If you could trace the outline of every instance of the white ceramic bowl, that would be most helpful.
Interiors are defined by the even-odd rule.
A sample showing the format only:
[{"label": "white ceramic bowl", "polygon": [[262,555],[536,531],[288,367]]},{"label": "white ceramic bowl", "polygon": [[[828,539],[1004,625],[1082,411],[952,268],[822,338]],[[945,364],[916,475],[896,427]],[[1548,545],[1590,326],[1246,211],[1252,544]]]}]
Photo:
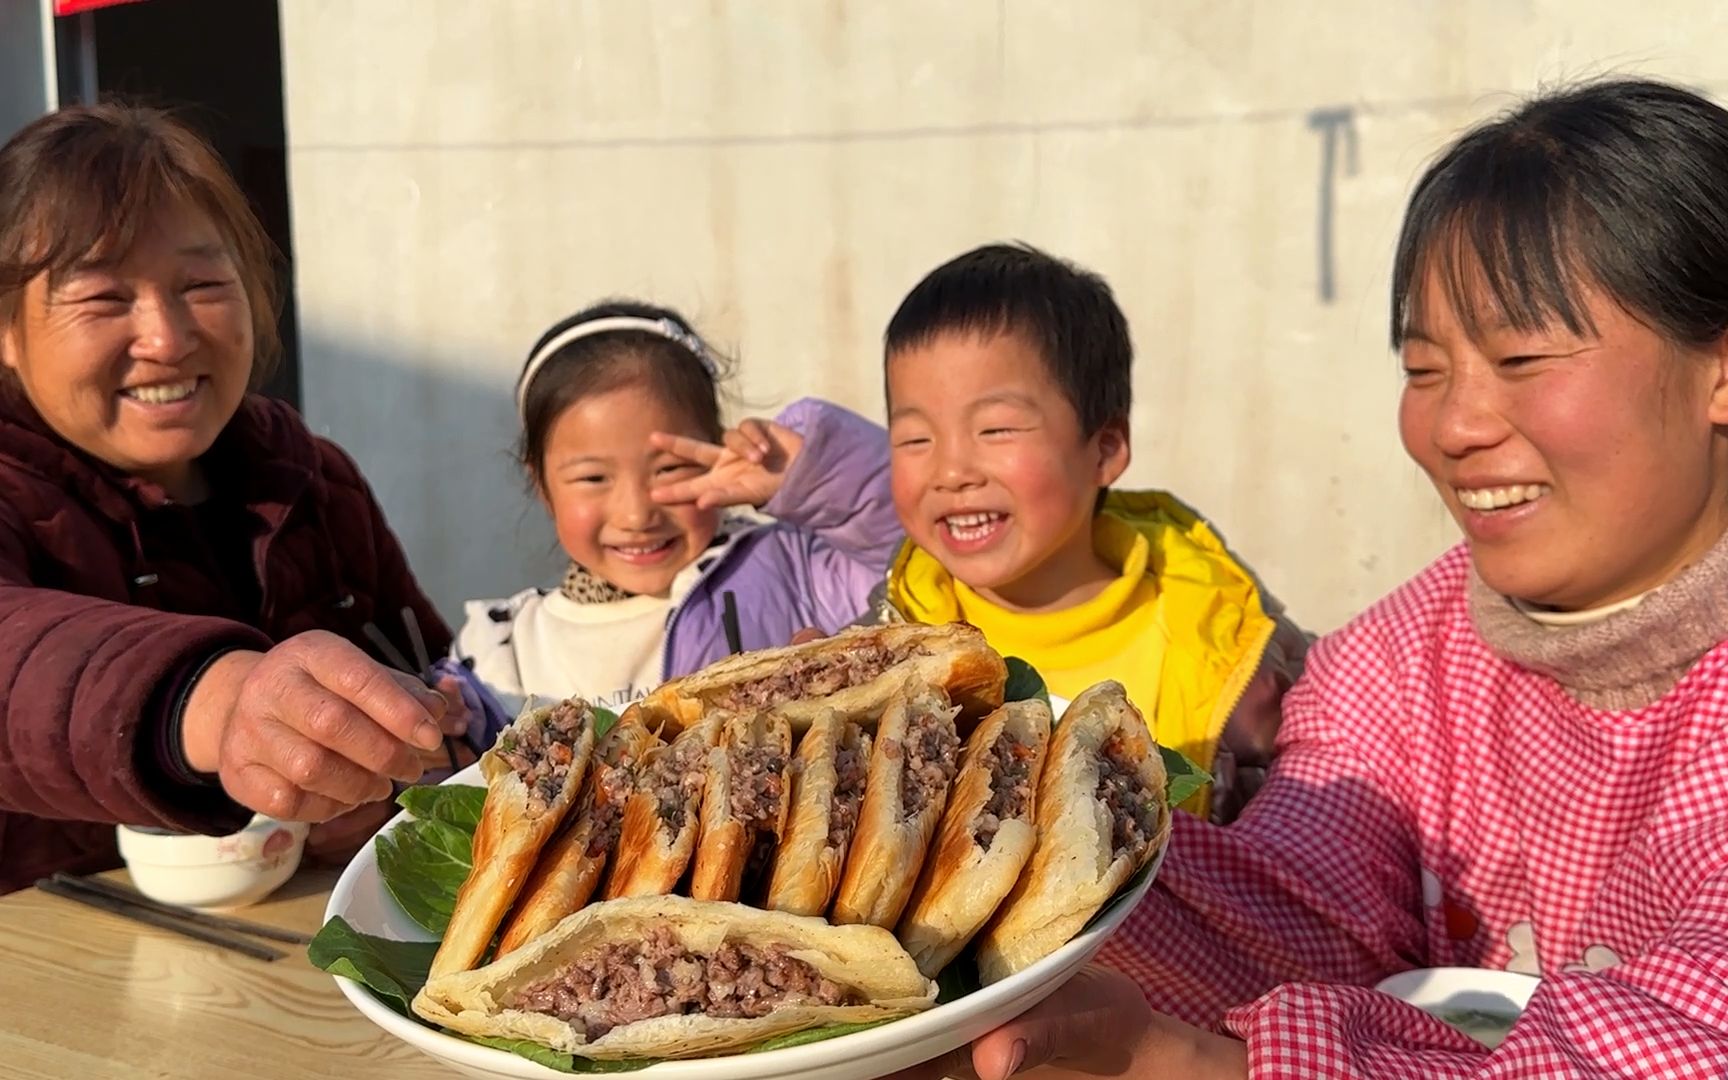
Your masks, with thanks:
[{"label": "white ceramic bowl", "polygon": [[[728,1057],[660,1063],[631,1074],[655,1080],[746,1080],[750,1078],[806,1078],[810,1080],[868,1080],[935,1058],[966,1044],[1035,1006],[1087,963],[1142,898],[1165,854],[1159,851],[1151,872],[1134,892],[1118,899],[1092,928],[1029,969],[958,1000],[876,1028],[797,1047]],[[337,977],[342,992],[366,1016],[386,1032],[466,1076],[515,1080],[552,1080],[566,1075],[509,1053],[474,1044],[408,1020],[376,999],[363,985]],[[378,877],[373,845],[369,844],[344,870],[332,893],[325,918],[340,915],[359,931],[400,940],[430,940],[430,936],[399,910]],[[477,767],[470,767],[446,782],[473,783],[478,779]],[[408,816],[403,813],[384,827],[391,830]]]},{"label": "white ceramic bowl", "polygon": [[1459,967],[1443,967],[1411,970],[1391,976],[1377,984],[1376,989],[1445,1019],[1458,1012],[1479,1012],[1514,1019],[1522,1013],[1539,982],[1536,977],[1502,970]]},{"label": "white ceramic bowl", "polygon": [[283,884],[298,868],[309,827],[305,823],[283,822],[257,814],[243,831],[220,838],[119,826],[117,830],[118,844],[135,888],[159,901],[204,909],[230,909],[257,903]]}]

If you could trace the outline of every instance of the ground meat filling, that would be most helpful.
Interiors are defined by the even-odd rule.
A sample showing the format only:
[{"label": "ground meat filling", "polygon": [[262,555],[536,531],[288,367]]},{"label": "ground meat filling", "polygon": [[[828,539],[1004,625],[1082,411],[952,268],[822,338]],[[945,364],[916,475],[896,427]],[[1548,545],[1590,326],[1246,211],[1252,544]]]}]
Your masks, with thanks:
[{"label": "ground meat filling", "polygon": [[902,820],[916,816],[933,800],[937,792],[945,792],[957,773],[956,757],[960,742],[951,720],[946,714],[918,709],[911,713],[903,746],[904,757],[901,778]]},{"label": "ground meat filling", "polygon": [[751,830],[769,829],[778,821],[785,785],[786,755],[780,747],[767,745],[733,747],[730,752],[731,772],[730,808],[733,815]]},{"label": "ground meat filling", "polygon": [[742,878],[742,896],[752,896],[771,866],[772,857],[777,849],[781,807],[786,787],[787,754],[779,747],[771,745],[733,747],[730,752],[731,771],[730,810],[753,836]]},{"label": "ground meat filling", "polygon": [[706,781],[705,761],[710,748],[699,738],[683,738],[676,740],[649,765],[639,785],[654,797],[658,813],[666,827],[675,833],[682,830],[687,820],[690,801],[702,791]]},{"label": "ground meat filling", "polygon": [[837,779],[829,814],[828,848],[842,852],[850,843],[864,795],[868,763],[861,740],[854,738],[839,747],[835,760]]},{"label": "ground meat filling", "polygon": [[1138,856],[1150,843],[1158,823],[1158,807],[1154,794],[1147,788],[1122,736],[1116,735],[1101,747],[1096,798],[1104,805],[1112,820],[1113,857]]},{"label": "ground meat filling", "polygon": [[528,813],[535,816],[545,812],[561,791],[574,758],[573,745],[586,725],[588,713],[585,707],[566,701],[554,707],[543,719],[512,726],[500,736],[495,749],[528,789]]},{"label": "ground meat filling", "polygon": [[560,972],[509,995],[503,1003],[506,1007],[552,1016],[581,1028],[591,1041],[618,1026],[662,1016],[700,1014],[718,1018],[758,1018],[786,1006],[859,1004],[856,994],[822,975],[808,963],[790,956],[786,945],[725,944],[713,955],[687,951],[664,923],[651,928],[644,939],[601,946],[582,954]]},{"label": "ground meat filling", "polygon": [[768,675],[740,683],[717,694],[711,702],[715,707],[736,712],[749,712],[790,700],[825,696],[870,681],[912,656],[927,654],[927,650],[915,643],[893,647],[874,643],[850,648],[843,653],[826,650],[801,654]]},{"label": "ground meat filling", "polygon": [[974,827],[974,841],[986,851],[990,849],[1003,821],[1025,818],[1032,797],[1031,764],[1035,752],[1033,748],[1005,734],[994,742],[983,757],[982,765],[992,777],[992,795],[980,812]]},{"label": "ground meat filling", "polygon": [[587,853],[590,858],[599,858],[609,853],[615,846],[620,832],[623,811],[629,797],[635,791],[635,771],[630,760],[626,757],[613,764],[603,764],[598,769],[589,843]]}]

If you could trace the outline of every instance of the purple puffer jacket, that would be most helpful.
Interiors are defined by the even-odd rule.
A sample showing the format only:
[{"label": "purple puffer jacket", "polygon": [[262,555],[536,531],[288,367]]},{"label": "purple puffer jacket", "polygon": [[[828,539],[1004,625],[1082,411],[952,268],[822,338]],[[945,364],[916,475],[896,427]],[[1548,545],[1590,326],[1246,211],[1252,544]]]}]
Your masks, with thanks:
[{"label": "purple puffer jacket", "polygon": [[805,442],[777,495],[761,509],[775,521],[753,530],[728,547],[673,613],[669,621],[664,678],[690,673],[730,654],[722,620],[723,593],[734,593],[742,647],[747,650],[785,645],[795,631],[809,626],[832,632],[850,623],[866,610],[872,589],[881,582],[904,536],[890,495],[888,442],[885,429],[838,405],[809,397],[791,404],[776,420],[804,436]]}]

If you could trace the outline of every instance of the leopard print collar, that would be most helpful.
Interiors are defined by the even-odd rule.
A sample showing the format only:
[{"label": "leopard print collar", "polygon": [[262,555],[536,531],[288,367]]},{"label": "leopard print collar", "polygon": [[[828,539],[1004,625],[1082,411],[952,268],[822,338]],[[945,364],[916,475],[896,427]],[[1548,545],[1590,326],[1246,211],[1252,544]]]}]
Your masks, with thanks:
[{"label": "leopard print collar", "polygon": [[592,573],[572,560],[560,585],[560,591],[564,597],[578,604],[594,604],[614,602],[631,598],[633,594]]},{"label": "leopard print collar", "polygon": [[[577,604],[594,604],[609,603],[629,599],[637,595],[620,588],[572,560],[558,589],[564,597]],[[715,557],[733,541],[756,527],[757,523],[744,516],[729,514],[720,530],[716,533],[697,565],[704,570],[714,561]]]}]

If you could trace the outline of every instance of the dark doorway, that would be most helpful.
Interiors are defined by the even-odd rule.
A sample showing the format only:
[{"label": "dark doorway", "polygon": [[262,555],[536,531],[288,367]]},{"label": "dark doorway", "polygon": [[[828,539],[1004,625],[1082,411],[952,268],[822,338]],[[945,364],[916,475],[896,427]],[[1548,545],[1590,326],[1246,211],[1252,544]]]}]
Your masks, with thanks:
[{"label": "dark doorway", "polygon": [[284,303],[279,322],[285,355],[265,392],[300,406],[300,384],[294,294],[278,0],[145,0],[58,19],[56,28],[61,102],[70,103],[108,95],[174,108],[207,136],[225,159],[284,258]]}]

